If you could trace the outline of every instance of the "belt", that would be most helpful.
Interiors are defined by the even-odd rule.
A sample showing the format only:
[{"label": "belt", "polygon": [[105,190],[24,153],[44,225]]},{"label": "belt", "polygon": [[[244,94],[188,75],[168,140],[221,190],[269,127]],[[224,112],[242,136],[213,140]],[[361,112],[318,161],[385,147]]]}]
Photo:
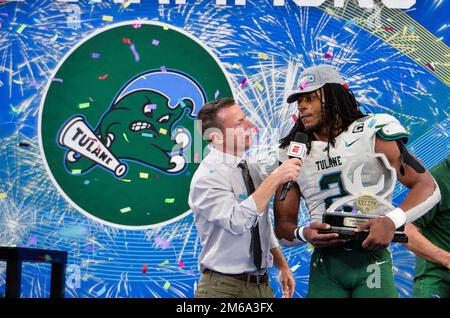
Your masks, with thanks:
[{"label": "belt", "polygon": [[267,272],[261,275],[249,274],[226,274],[215,271],[209,269],[205,269],[202,274],[208,274],[213,273],[237,279],[249,283],[249,282],[254,283],[258,285],[265,284],[269,282],[269,277]]}]

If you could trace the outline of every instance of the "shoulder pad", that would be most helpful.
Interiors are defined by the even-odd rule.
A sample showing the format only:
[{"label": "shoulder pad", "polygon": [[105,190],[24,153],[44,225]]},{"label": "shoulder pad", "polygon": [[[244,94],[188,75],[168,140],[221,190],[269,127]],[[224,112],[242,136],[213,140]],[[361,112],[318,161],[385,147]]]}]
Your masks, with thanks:
[{"label": "shoulder pad", "polygon": [[406,130],[396,118],[390,115],[386,114],[377,114],[368,121],[368,126],[372,125],[379,137],[385,140],[397,140],[402,139],[405,144],[408,140],[408,133]]}]

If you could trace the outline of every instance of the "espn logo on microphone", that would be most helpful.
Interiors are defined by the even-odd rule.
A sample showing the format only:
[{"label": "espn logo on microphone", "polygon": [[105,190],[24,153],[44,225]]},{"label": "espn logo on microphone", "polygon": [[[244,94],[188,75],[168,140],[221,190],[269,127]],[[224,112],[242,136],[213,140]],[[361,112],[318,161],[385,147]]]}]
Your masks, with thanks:
[{"label": "espn logo on microphone", "polygon": [[293,157],[295,157],[301,159],[306,155],[307,149],[306,145],[303,143],[291,142],[288,151],[288,156]]}]

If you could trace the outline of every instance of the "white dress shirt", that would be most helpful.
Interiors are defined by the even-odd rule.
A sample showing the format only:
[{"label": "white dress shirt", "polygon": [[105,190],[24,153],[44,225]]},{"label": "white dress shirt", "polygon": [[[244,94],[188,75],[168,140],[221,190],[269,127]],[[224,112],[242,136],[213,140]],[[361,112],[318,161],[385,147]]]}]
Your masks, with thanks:
[{"label": "white dress shirt", "polygon": [[[272,267],[273,261],[270,250],[280,245],[273,232],[269,217],[268,208],[260,215],[252,196],[248,196],[241,169],[237,166],[242,159],[220,151],[211,146],[210,152],[200,164],[192,179],[190,188],[189,201],[193,214],[202,249],[198,259],[199,268],[202,273],[207,268],[211,270],[226,274],[256,273],[257,269],[254,264],[251,248],[251,229],[258,221],[261,241],[262,257],[262,269]],[[247,162],[256,190],[262,182],[260,170],[258,166]]]}]

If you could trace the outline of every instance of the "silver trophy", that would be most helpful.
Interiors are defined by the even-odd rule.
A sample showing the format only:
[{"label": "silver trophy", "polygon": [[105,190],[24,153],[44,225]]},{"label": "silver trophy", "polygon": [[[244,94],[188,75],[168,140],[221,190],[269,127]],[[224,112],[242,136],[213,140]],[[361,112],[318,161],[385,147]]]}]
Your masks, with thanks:
[{"label": "silver trophy", "polygon": [[[394,190],[396,181],[396,171],[391,166],[385,155],[381,153],[373,153],[351,158],[346,164],[341,174],[342,185],[349,195],[344,196],[333,202],[323,215],[322,222],[331,225],[331,229],[325,230],[321,230],[320,233],[338,233],[341,238],[359,241],[364,240],[368,235],[368,230],[358,233],[353,230],[371,219],[382,217],[395,208],[391,203],[392,194]],[[395,231],[393,242],[397,242],[406,243],[408,240],[403,226]]]}]

